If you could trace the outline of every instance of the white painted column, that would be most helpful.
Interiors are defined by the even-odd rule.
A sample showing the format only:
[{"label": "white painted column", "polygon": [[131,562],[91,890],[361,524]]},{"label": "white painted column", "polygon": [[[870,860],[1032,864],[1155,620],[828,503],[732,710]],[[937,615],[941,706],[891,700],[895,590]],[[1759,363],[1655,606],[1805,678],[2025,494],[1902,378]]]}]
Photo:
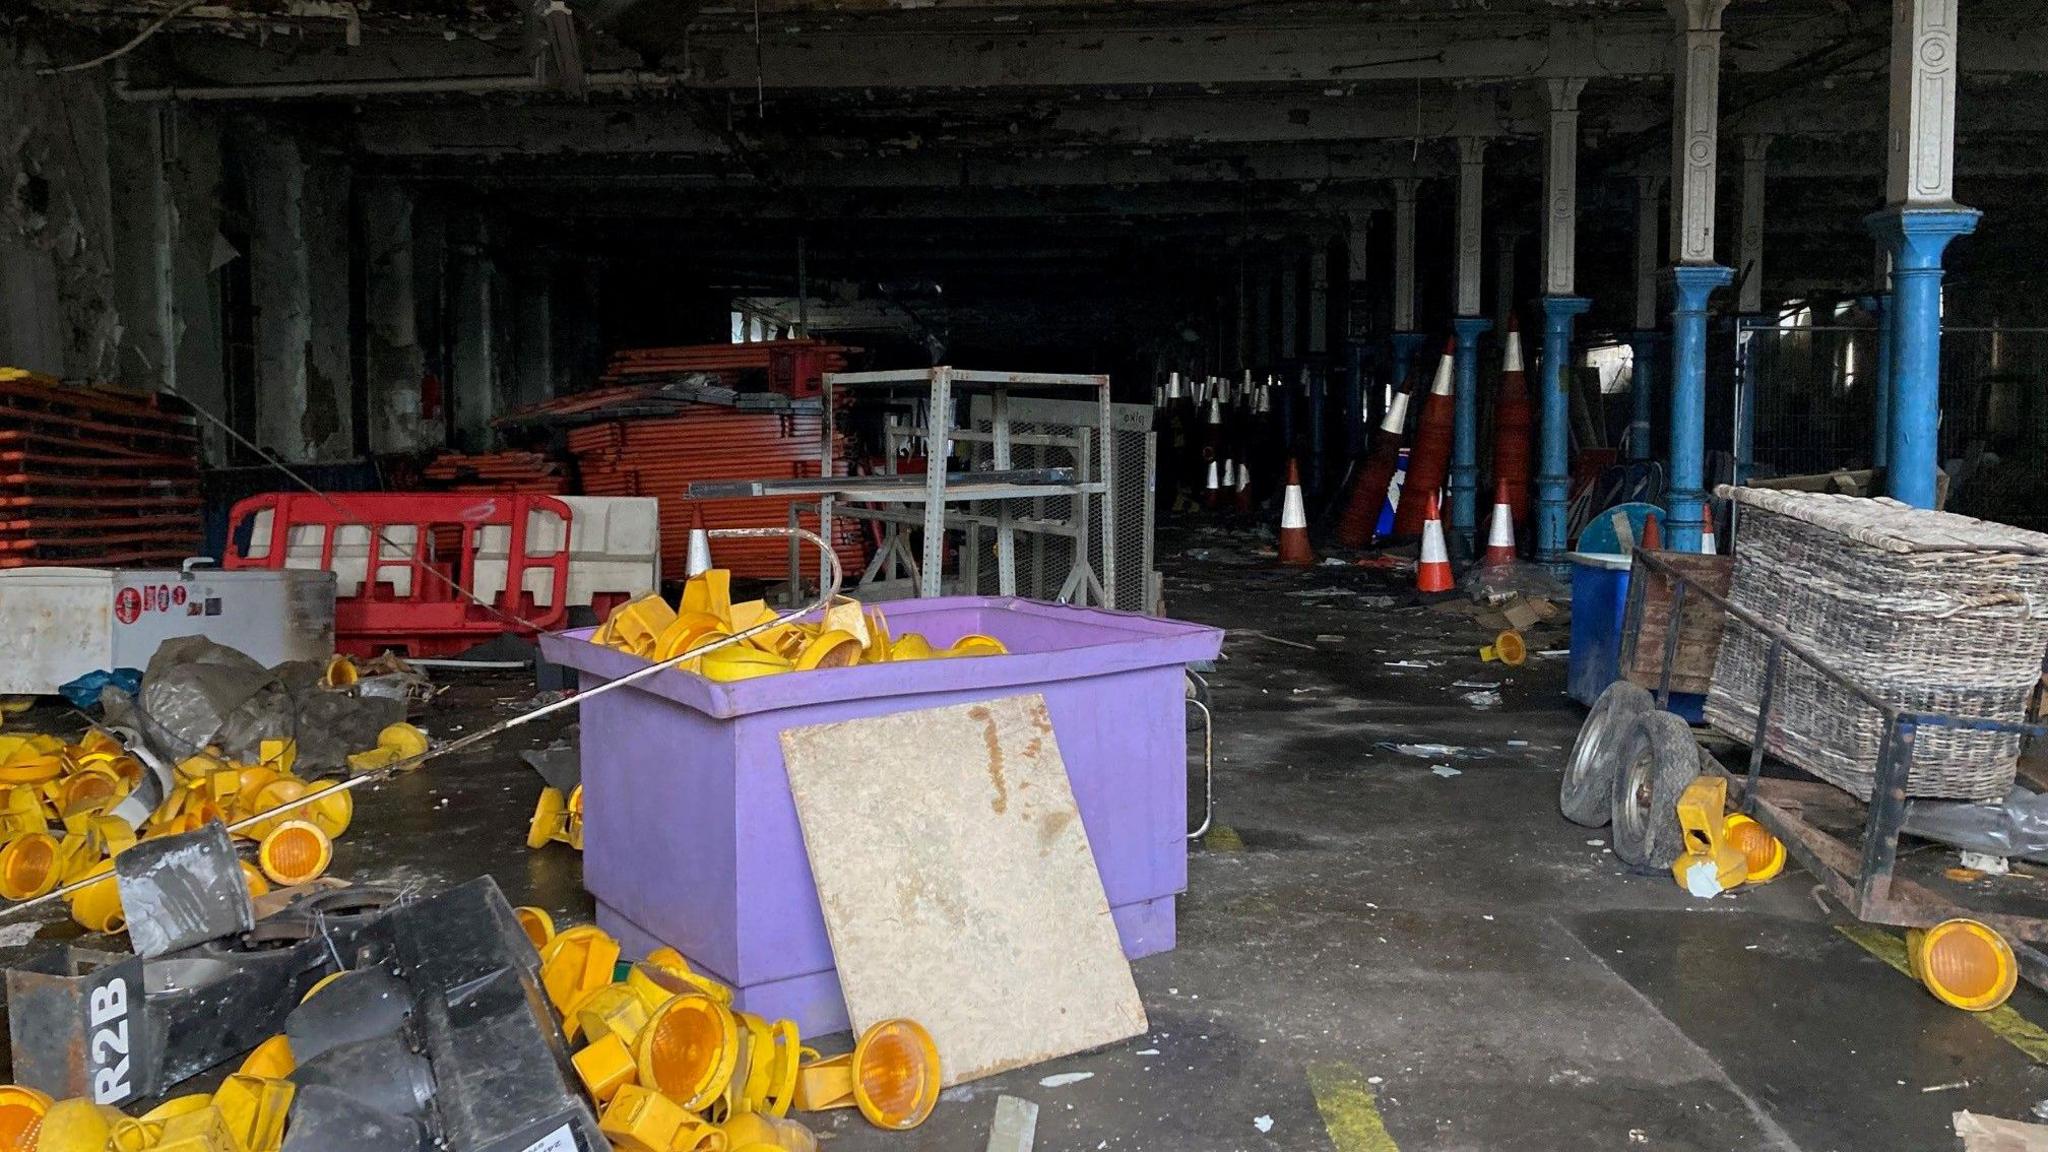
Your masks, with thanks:
[{"label": "white painted column", "polygon": [[1672,210],[1673,355],[1665,532],[1665,546],[1680,552],[1699,551],[1707,517],[1704,483],[1706,308],[1711,292],[1728,284],[1733,271],[1715,262],[1715,186],[1718,142],[1718,101],[1721,18],[1729,0],[1666,0],[1678,24],[1679,59],[1674,70]]},{"label": "white painted column", "polygon": [[1579,98],[1587,82],[1581,77],[1548,80],[1549,112],[1545,165],[1544,282],[1543,293],[1547,296],[1572,296],[1575,291]]},{"label": "white painted column", "polygon": [[1420,179],[1400,178],[1393,181],[1395,193],[1395,217],[1394,256],[1395,268],[1392,325],[1395,332],[1415,331],[1416,277],[1416,213]]},{"label": "white painted column", "polygon": [[[1886,457],[1888,494],[1915,507],[1932,507],[1938,492],[1943,256],[1952,239],[1975,231],[1980,213],[1957,204],[1953,195],[1954,120],[1957,91],[1958,0],[1893,0],[1887,206],[1867,221],[1874,233],[1891,244],[1894,254],[1891,310],[1893,339]],[[1878,803],[1904,803],[1896,789]]]},{"label": "white painted column", "polygon": [[1652,331],[1659,327],[1658,301],[1658,278],[1661,267],[1659,244],[1661,235],[1660,200],[1666,177],[1660,174],[1644,173],[1636,176],[1637,206],[1635,264],[1635,330]]},{"label": "white painted column", "polygon": [[1957,84],[1956,51],[1959,0],[1893,0],[1888,146],[1887,201],[1894,206],[1907,205],[1920,208],[1953,207],[1954,126]]},{"label": "white painted column", "polygon": [[1461,317],[1481,316],[1484,185],[1484,159],[1488,138],[1467,136],[1459,138],[1459,177],[1457,227],[1456,314]]},{"label": "white painted column", "polygon": [[1743,159],[1742,214],[1737,265],[1739,309],[1744,314],[1759,314],[1763,308],[1764,231],[1766,184],[1766,155],[1772,139],[1769,135],[1757,134],[1742,137]]},{"label": "white painted column", "polygon": [[1682,58],[1674,71],[1674,87],[1671,263],[1711,265],[1715,262],[1715,182],[1717,170],[1719,61],[1722,36],[1721,19],[1729,0],[1666,0],[1668,7],[1681,24],[1680,47]]}]

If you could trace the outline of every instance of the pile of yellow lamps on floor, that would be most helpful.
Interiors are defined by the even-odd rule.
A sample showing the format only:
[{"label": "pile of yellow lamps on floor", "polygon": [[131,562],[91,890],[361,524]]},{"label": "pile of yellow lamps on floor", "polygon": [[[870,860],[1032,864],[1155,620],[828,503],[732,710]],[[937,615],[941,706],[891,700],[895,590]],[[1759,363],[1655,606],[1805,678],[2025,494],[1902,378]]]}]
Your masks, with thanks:
[{"label": "pile of yellow lamps on floor", "polygon": [[732,1007],[732,990],[698,972],[672,948],[659,948],[637,963],[622,965],[620,943],[592,924],[557,931],[546,911],[530,907],[517,910],[522,925],[540,950],[542,989],[561,1017],[576,1074],[599,1111],[601,1130],[619,1152],[816,1152],[817,1137],[787,1113],[851,1107],[884,1130],[908,1130],[921,1124],[935,1107],[941,1081],[938,1051],[922,1026],[904,1018],[876,1023],[860,1037],[852,1053],[823,1059],[802,1044],[794,1021],[772,1021]]},{"label": "pile of yellow lamps on floor", "polygon": [[[112,859],[139,839],[195,831],[210,822],[236,823],[319,793],[326,785],[295,776],[296,744],[289,740],[262,740],[257,763],[231,761],[212,749],[177,762],[173,789],[138,831],[108,812],[126,798],[146,769],[111,736],[94,729],[73,744],[45,734],[0,733],[0,898],[15,902],[43,896],[60,886],[99,875],[105,878],[66,897],[73,918],[90,932],[116,932],[125,926]],[[353,816],[352,794],[338,791],[235,833],[255,843],[254,860],[241,863],[253,898],[272,887],[305,884],[323,875],[332,861],[333,841],[347,829]],[[373,756],[395,759],[425,751],[428,739],[418,728],[400,722],[383,729]]]},{"label": "pile of yellow lamps on floor", "polygon": [[[965,636],[941,650],[915,632],[893,639],[880,610],[864,610],[857,601],[842,597],[815,622],[794,622],[770,629],[677,665],[713,681],[730,682],[797,671],[933,659],[1005,655],[1008,651],[999,639],[978,633]],[[619,606],[590,637],[592,642],[653,661],[670,661],[703,643],[730,636],[777,618],[763,599],[732,603],[729,571],[713,568],[689,580],[676,608],[655,593]]]},{"label": "pile of yellow lamps on floor", "polygon": [[[722,683],[799,671],[924,660],[1008,655],[1005,645],[996,637],[970,633],[942,650],[916,632],[892,638],[880,609],[865,610],[857,601],[842,596],[816,623],[794,622],[763,631],[744,640],[677,664],[677,668]],[[652,661],[669,661],[707,642],[731,636],[778,617],[763,599],[732,603],[729,571],[713,568],[689,580],[675,608],[655,593],[619,606],[590,637],[591,642]],[[583,800],[580,787],[566,794],[560,788],[544,787],[529,824],[528,847],[535,850],[559,842],[581,852]]]},{"label": "pile of yellow lamps on floor", "polygon": [[18,1085],[0,1086],[0,1149],[24,1152],[144,1152],[151,1149],[175,1149],[196,1152],[277,1152],[281,1148],[288,1112],[296,1087],[286,1076],[293,1068],[257,1073],[247,1065],[224,1079],[216,1091],[173,1097],[140,1117],[130,1117],[115,1108],[80,1097],[54,1101],[36,1090]]}]

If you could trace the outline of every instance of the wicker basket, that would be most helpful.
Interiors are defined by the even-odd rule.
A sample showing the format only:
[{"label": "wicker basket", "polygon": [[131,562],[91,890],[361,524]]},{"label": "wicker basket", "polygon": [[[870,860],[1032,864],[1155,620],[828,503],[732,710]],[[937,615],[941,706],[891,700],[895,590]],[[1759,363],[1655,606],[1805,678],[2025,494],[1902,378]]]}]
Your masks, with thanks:
[{"label": "wicker basket", "polygon": [[[1722,486],[1716,494],[1741,505],[1731,600],[1783,629],[1834,669],[1890,704],[1913,711],[2022,722],[2048,647],[2048,536],[1948,513],[1915,509],[1892,500]],[[1788,652],[1779,664],[1766,751],[1864,799],[1870,799],[1883,733],[1883,716]],[[1916,731],[1907,795],[1972,800],[2003,798],[2014,781],[2020,736],[1924,726]],[[1714,729],[1745,742],[1752,741],[1769,640],[1755,629],[1730,619],[1717,660],[1704,714]]]}]

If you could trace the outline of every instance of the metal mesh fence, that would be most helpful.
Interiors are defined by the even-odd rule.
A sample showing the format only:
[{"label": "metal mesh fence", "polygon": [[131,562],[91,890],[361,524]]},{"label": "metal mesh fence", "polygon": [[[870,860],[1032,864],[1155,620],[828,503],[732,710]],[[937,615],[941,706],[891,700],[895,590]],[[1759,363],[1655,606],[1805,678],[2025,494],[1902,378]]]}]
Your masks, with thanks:
[{"label": "metal mesh fence", "polygon": [[[2030,528],[2048,524],[2043,498],[2048,492],[2048,328],[1949,327],[1942,335],[1939,458],[1951,477],[1951,509]],[[1757,475],[1796,475],[1870,466],[1878,334],[1867,324],[1746,327],[1739,338],[1738,371],[1752,405],[1751,455]]]}]

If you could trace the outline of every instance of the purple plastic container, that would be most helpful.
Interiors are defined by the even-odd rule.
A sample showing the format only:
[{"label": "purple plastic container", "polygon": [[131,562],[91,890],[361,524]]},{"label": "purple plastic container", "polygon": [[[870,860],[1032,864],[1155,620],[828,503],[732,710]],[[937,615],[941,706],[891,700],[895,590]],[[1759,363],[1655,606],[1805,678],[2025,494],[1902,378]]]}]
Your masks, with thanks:
[{"label": "purple plastic container", "polygon": [[[1173,948],[1175,899],[1186,881],[1187,779],[1183,666],[1217,656],[1223,637],[1219,629],[1132,614],[1004,598],[954,597],[883,604],[892,634],[921,633],[937,648],[973,632],[998,637],[1010,656],[825,669],[723,684],[671,670],[580,705],[586,887],[597,899],[598,922],[636,956],[662,943],[678,948],[696,967],[736,987],[738,1006],[770,1018],[791,1018],[806,1036],[844,1030],[849,1024],[782,759],[782,729],[1037,692],[1043,694],[1126,954],[1134,958]],[[546,659],[578,670],[585,690],[646,666],[636,657],[588,643],[589,628],[541,637]]]}]

